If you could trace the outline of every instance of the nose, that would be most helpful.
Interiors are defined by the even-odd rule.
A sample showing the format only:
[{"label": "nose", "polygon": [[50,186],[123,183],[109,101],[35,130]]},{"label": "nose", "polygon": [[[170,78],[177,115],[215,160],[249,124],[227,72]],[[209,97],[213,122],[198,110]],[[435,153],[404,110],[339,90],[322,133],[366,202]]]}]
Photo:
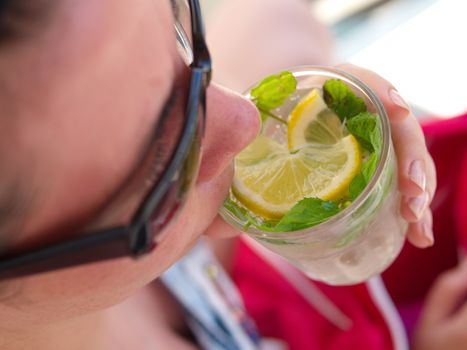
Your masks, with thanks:
[{"label": "nose", "polygon": [[260,117],[258,111],[251,101],[238,94],[221,87],[215,84],[211,84],[207,92],[207,105],[206,126],[205,133],[202,145],[202,159],[199,176],[199,182],[207,181],[221,174],[229,165],[235,155],[252,142],[259,132],[260,128]]}]

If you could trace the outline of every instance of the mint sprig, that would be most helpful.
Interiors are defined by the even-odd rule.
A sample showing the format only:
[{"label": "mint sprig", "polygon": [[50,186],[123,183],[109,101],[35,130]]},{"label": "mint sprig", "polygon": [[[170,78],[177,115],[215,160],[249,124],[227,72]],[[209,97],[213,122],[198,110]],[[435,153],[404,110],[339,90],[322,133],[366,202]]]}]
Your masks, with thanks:
[{"label": "mint sprig", "polygon": [[323,89],[323,93],[324,99],[329,108],[334,111],[345,124],[348,131],[357,138],[361,146],[369,152],[369,156],[362,166],[360,171],[351,182],[349,186],[349,195],[352,200],[358,197],[368,184],[375,172],[379,161],[379,155],[381,151],[382,139],[380,120],[377,114],[368,112],[364,100],[356,95],[342,80],[332,79],[325,82]]},{"label": "mint sprig", "polygon": [[354,136],[355,136],[362,146],[370,152],[380,152],[382,143],[381,130],[380,120],[377,114],[367,112],[363,112],[347,120],[346,125],[348,131]]},{"label": "mint sprig", "polygon": [[226,209],[232,214],[242,221],[244,224],[243,228],[245,231],[248,227],[253,226],[261,230],[266,231],[271,231],[274,226],[274,223],[271,223],[262,221],[253,215],[246,209],[237,204],[237,203],[229,198],[226,198],[223,205],[225,209]]},{"label": "mint sprig", "polygon": [[223,205],[225,209],[226,209],[244,223],[244,227],[242,228],[246,229],[250,226],[252,225],[257,227],[261,225],[261,223],[252,215],[244,208],[240,206],[232,200],[230,198],[226,198]]},{"label": "mint sprig", "polygon": [[224,207],[243,222],[245,223],[243,227],[245,230],[252,226],[263,231],[276,232],[289,232],[304,229],[321,223],[325,221],[329,218],[337,214],[341,209],[337,202],[328,201],[324,201],[318,198],[305,198],[297,203],[284,215],[280,221],[272,222],[262,221],[250,214],[247,210],[228,198],[224,203]]},{"label": "mint sprig", "polygon": [[293,206],[274,227],[273,230],[277,232],[283,232],[294,231],[307,228],[321,223],[338,213],[341,210],[336,202],[328,201],[324,201],[318,198],[304,198]]},{"label": "mint sprig", "polygon": [[282,105],[287,98],[294,92],[296,91],[297,81],[291,72],[286,71],[279,74],[270,76],[264,79],[254,88],[250,92],[252,100],[260,111],[263,122],[269,117],[271,117],[282,123],[287,124],[287,122],[270,111]]},{"label": "mint sprig", "polygon": [[326,81],[323,87],[323,96],[325,101],[329,108],[335,112],[339,117],[343,121],[367,110],[366,104],[362,98],[356,96],[355,94],[343,81],[335,79],[331,79]]},{"label": "mint sprig", "polygon": [[370,152],[368,159],[364,163],[359,173],[354,178],[350,184],[349,189],[349,193],[352,200],[354,200],[364,189],[370,181],[376,170],[378,163],[382,145],[382,140],[381,123],[379,117],[375,113],[364,112],[353,117],[347,121],[346,126],[349,132],[356,137],[362,146]]},{"label": "mint sprig", "polygon": [[352,200],[355,200],[361,193],[369,183],[376,170],[378,163],[379,158],[376,153],[372,153],[369,158],[362,166],[360,171],[354,178],[351,182],[349,186],[349,193]]}]

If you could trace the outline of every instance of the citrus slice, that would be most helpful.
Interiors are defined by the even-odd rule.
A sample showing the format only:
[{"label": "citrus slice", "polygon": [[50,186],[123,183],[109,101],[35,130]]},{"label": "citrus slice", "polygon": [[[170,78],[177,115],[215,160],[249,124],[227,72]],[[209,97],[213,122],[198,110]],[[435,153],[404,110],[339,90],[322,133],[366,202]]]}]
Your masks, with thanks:
[{"label": "citrus slice", "polygon": [[296,150],[311,143],[326,144],[333,144],[338,142],[343,138],[342,125],[338,116],[328,108],[321,95],[319,89],[313,89],[307,96],[300,101],[292,111],[289,117],[288,126],[288,144],[289,150]]},{"label": "citrus slice", "polygon": [[268,219],[279,219],[299,201],[306,197],[316,197],[325,200],[337,199],[346,194],[350,183],[360,169],[361,163],[361,154],[358,142],[351,134],[332,144],[311,144],[294,152],[290,152],[286,145],[281,144],[267,137],[260,135],[235,158],[235,173],[232,190],[237,199],[250,210],[254,213]]}]

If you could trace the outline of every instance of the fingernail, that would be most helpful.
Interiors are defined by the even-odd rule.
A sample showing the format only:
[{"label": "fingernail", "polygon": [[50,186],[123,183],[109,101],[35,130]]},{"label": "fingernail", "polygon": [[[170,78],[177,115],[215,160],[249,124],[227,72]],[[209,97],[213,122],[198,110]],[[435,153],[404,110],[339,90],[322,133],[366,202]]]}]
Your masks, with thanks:
[{"label": "fingernail", "polygon": [[411,198],[408,202],[408,206],[412,212],[415,216],[417,220],[419,220],[425,210],[428,203],[428,196],[426,192],[423,193],[423,194],[417,197]]},{"label": "fingernail", "polygon": [[404,100],[397,90],[393,89],[392,88],[389,92],[389,95],[391,99],[395,104],[404,109],[408,112],[410,111],[410,108],[406,101]]},{"label": "fingernail", "polygon": [[426,175],[424,169],[424,165],[422,161],[420,160],[414,160],[411,164],[409,168],[409,177],[411,181],[415,184],[423,191],[425,191],[426,185]]},{"label": "fingernail", "polygon": [[430,245],[433,245],[434,243],[434,237],[433,233],[432,226],[429,222],[425,221],[422,224],[422,232],[425,238],[426,238]]}]

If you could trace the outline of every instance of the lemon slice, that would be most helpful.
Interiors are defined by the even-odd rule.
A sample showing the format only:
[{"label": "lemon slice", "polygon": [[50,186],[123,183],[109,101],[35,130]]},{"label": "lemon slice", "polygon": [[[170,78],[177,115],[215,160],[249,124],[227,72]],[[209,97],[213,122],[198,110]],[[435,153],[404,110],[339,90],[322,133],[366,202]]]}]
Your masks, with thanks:
[{"label": "lemon slice", "polygon": [[290,152],[286,145],[281,144],[267,137],[260,135],[235,158],[235,173],[232,190],[237,199],[250,210],[254,213],[268,219],[279,219],[299,201],[306,197],[316,197],[325,200],[331,200],[339,198],[346,194],[349,184],[360,169],[361,163],[360,147],[357,140],[351,134],[332,144],[312,144],[303,146],[295,152]]},{"label": "lemon slice", "polygon": [[289,150],[296,150],[311,143],[326,144],[333,144],[338,142],[343,138],[342,125],[337,115],[328,108],[321,95],[319,89],[313,89],[307,96],[300,101],[290,114],[288,124],[288,144]]}]

